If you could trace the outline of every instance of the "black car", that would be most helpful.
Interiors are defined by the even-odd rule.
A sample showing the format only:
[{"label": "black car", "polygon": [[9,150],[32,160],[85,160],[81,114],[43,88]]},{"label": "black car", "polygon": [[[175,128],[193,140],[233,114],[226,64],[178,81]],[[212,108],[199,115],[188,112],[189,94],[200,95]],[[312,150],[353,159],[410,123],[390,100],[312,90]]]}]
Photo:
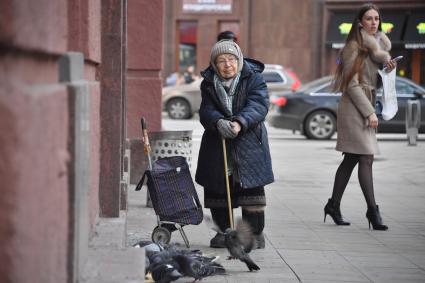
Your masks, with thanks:
[{"label": "black car", "polygon": [[[271,108],[268,117],[269,125],[279,128],[289,129],[300,132],[310,139],[330,139],[336,131],[336,119],[337,107],[341,94],[332,92],[332,76],[328,76],[313,81],[304,85],[295,93],[288,93],[274,94],[271,98]],[[381,119],[378,128],[378,133],[406,133],[406,128],[405,121],[407,100],[419,100],[421,104],[421,119],[419,133],[425,133],[425,89],[412,81],[401,77],[396,77],[396,89],[398,104],[398,111],[392,120],[386,121]],[[377,90],[377,98],[378,104],[382,96],[382,89]]]}]

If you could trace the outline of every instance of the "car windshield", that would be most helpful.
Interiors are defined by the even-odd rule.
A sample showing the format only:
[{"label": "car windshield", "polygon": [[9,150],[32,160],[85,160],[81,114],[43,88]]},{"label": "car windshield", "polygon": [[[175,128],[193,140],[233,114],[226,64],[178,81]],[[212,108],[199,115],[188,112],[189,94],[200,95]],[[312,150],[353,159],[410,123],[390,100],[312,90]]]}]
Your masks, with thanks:
[{"label": "car windshield", "polygon": [[312,89],[314,89],[332,80],[332,76],[327,76],[310,82],[306,84],[302,85],[298,91],[301,92],[306,92]]}]

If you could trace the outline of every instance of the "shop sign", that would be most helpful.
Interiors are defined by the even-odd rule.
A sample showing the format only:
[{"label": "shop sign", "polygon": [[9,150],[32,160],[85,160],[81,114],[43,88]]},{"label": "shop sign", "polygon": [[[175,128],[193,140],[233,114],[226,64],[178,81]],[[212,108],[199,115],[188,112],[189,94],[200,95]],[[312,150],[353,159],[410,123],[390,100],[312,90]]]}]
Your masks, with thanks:
[{"label": "shop sign", "polygon": [[419,34],[425,34],[425,22],[422,22],[417,25],[417,29]]},{"label": "shop sign", "polygon": [[344,22],[339,25],[340,34],[343,35],[348,35],[351,29],[352,25],[352,23],[350,23]]},{"label": "shop sign", "polygon": [[[344,22],[339,25],[340,34],[343,35],[348,35],[351,29],[352,25],[352,23],[351,23]],[[387,34],[391,33],[394,27],[394,24],[390,22],[382,22],[381,26],[382,30],[385,34]],[[425,26],[425,23],[424,24]]]},{"label": "shop sign", "polygon": [[382,22],[381,25],[382,31],[386,34],[390,34],[392,31],[394,27],[394,24],[389,22]]},{"label": "shop sign", "polygon": [[405,48],[408,49],[425,49],[425,12],[413,12],[409,17],[404,38]]},{"label": "shop sign", "polygon": [[231,13],[232,11],[232,0],[183,0],[182,5],[182,11],[185,13]]}]

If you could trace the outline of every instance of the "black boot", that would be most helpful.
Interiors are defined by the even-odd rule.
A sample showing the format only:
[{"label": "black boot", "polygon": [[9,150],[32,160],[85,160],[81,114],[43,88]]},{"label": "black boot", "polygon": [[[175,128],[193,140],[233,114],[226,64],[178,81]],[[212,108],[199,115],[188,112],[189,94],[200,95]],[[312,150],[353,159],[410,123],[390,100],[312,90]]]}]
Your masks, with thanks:
[{"label": "black boot", "polygon": [[375,206],[377,207],[374,207],[368,208],[366,215],[367,218],[369,223],[369,230],[372,222],[373,231],[374,230],[381,230],[385,231],[388,230],[388,226],[384,225],[380,214],[378,205]]},{"label": "black boot", "polygon": [[[214,222],[223,233],[227,228],[231,227],[230,226],[229,221],[229,216],[228,212],[226,208],[211,208],[211,214]],[[217,233],[211,240],[210,243],[210,247],[215,248],[226,248],[225,243],[225,239],[224,234]]]},{"label": "black boot", "polygon": [[329,199],[328,202],[324,208],[324,223],[327,215],[330,215],[337,226],[338,225],[350,225],[350,222],[345,221],[343,218],[341,213],[339,204],[338,204],[331,199]]},{"label": "black boot", "polygon": [[252,250],[253,249],[264,249],[265,247],[265,238],[263,233],[264,227],[265,218],[264,211],[254,211],[256,212],[247,211],[246,209],[242,209],[242,218],[247,222],[248,222],[251,227],[254,237],[254,242]]}]

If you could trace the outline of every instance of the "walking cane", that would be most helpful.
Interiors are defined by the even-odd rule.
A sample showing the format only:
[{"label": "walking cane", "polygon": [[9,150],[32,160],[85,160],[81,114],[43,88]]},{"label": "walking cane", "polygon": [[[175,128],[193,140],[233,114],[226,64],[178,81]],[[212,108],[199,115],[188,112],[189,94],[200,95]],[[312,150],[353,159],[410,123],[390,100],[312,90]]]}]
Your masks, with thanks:
[{"label": "walking cane", "polygon": [[226,183],[227,198],[229,214],[230,227],[233,231],[234,227],[233,217],[231,200],[230,189],[228,173],[227,160],[227,156],[226,143],[224,138],[222,138],[223,153],[224,161],[224,172]]}]

